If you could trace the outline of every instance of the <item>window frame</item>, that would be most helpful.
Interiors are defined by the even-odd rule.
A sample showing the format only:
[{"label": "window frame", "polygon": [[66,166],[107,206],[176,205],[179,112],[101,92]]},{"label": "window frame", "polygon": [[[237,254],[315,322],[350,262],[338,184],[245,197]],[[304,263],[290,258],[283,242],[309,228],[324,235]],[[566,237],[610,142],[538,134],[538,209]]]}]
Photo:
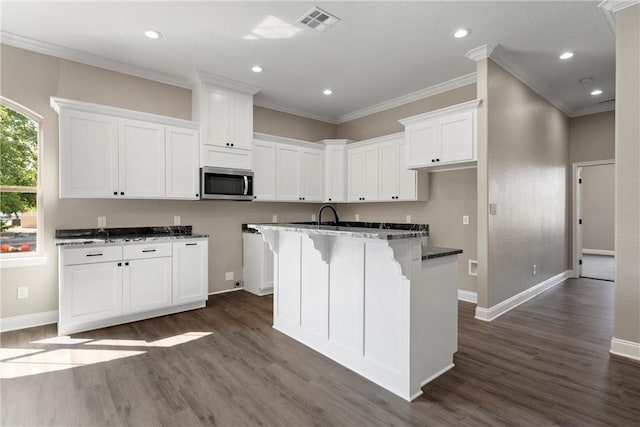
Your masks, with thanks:
[{"label": "window frame", "polygon": [[46,255],[44,244],[44,218],[42,189],[41,185],[42,181],[42,156],[43,150],[42,145],[43,139],[43,117],[35,112],[5,97],[0,95],[0,104],[5,107],[13,110],[33,121],[37,124],[38,165],[37,170],[36,197],[37,228],[36,235],[36,251],[25,253],[8,253],[0,254],[0,268],[23,267],[41,265],[45,264],[48,258]]}]

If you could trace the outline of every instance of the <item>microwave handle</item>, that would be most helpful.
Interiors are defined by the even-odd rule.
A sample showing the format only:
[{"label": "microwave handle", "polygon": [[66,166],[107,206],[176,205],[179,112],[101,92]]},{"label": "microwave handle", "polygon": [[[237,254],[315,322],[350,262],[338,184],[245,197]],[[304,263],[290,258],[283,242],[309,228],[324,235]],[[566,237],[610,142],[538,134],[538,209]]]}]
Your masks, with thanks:
[{"label": "microwave handle", "polygon": [[244,186],[243,195],[247,195],[249,187],[248,181],[248,177],[245,175],[243,176],[244,182]]}]

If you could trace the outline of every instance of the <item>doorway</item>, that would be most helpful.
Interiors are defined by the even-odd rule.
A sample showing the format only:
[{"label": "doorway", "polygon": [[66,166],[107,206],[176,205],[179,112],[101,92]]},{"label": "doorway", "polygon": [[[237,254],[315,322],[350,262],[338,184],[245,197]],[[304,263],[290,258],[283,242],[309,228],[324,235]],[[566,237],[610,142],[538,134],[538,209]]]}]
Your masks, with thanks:
[{"label": "doorway", "polygon": [[578,163],[573,164],[574,226],[573,253],[574,267],[574,276],[613,282],[615,280],[614,213],[615,202],[614,195],[615,166],[612,160]]}]

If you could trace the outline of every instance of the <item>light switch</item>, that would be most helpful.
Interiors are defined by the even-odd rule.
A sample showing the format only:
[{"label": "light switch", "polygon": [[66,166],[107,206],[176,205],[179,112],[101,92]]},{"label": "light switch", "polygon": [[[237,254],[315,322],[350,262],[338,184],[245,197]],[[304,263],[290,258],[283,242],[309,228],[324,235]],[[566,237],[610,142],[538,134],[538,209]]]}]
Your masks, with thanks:
[{"label": "light switch", "polygon": [[468,215],[464,215],[463,218],[463,225],[469,225],[469,217]]},{"label": "light switch", "polygon": [[490,203],[489,206],[489,214],[492,215],[497,215],[497,204],[495,203]]}]

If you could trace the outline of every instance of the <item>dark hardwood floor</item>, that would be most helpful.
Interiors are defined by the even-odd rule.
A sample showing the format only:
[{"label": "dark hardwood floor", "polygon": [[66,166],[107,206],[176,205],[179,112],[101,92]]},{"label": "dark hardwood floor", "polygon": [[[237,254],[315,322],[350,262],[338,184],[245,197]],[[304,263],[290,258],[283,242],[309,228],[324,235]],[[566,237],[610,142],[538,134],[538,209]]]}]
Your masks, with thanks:
[{"label": "dark hardwood floor", "polygon": [[[423,388],[425,394],[410,404],[271,328],[271,297],[257,297],[243,291],[213,296],[205,309],[73,335],[85,342],[68,343],[35,342],[56,336],[55,325],[5,333],[0,336],[4,359],[0,386],[1,420],[2,426],[45,425],[101,426],[105,425],[166,426],[212,425],[225,426],[484,426],[640,426],[640,363],[608,354],[612,329],[613,283],[571,279],[490,323],[474,320],[474,304],[459,303],[459,351],[455,357],[456,367]],[[32,349],[40,352],[21,356],[13,349]]]}]

